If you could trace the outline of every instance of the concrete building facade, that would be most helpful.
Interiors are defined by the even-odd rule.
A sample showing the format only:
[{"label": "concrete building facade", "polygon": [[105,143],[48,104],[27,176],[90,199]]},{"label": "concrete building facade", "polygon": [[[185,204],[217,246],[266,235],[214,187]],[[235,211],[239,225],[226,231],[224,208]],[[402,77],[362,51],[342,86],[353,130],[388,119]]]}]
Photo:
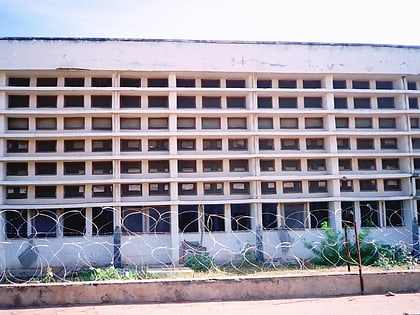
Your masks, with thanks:
[{"label": "concrete building facade", "polygon": [[290,259],[308,256],[308,251],[297,238],[317,239],[322,221],[341,231],[343,209],[352,209],[351,216],[361,228],[369,228],[373,237],[388,243],[405,242],[412,245],[413,234],[418,234],[418,173],[420,169],[420,47],[401,46],[300,43],[153,40],[4,38],[0,43],[0,269],[26,267],[22,256],[29,241],[37,247],[37,264],[59,265],[104,264],[113,261],[116,247],[124,265],[177,264],[182,254],[182,241],[197,241],[219,261],[231,261],[246,243],[254,244],[259,236],[266,259]]}]

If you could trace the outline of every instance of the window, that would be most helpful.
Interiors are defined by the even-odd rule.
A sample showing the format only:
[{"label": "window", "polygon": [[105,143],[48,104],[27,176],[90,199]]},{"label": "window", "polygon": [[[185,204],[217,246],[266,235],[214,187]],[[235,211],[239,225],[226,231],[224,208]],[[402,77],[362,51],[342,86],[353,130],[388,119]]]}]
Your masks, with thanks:
[{"label": "window", "polygon": [[169,173],[169,161],[165,160],[158,160],[154,161],[149,161],[149,167],[148,172],[151,173]]},{"label": "window", "polygon": [[394,118],[379,118],[379,128],[387,129],[389,128],[391,129],[396,128],[396,119]]},{"label": "window", "polygon": [[260,162],[260,171],[263,172],[274,172],[275,170],[275,161],[272,159],[261,159]]},{"label": "window", "polygon": [[258,108],[263,109],[267,109],[272,108],[272,97],[258,97],[258,102],[257,100],[258,106]]},{"label": "window", "polygon": [[341,203],[341,207],[342,211],[341,216],[342,224],[346,226],[353,226],[353,224],[355,221],[354,219],[355,215],[354,211],[355,207],[354,206],[354,202],[350,201],[342,201]]},{"label": "window", "polygon": [[38,95],[37,98],[37,108],[56,108],[57,106],[57,96],[49,96],[44,95],[42,96]]},{"label": "window", "polygon": [[229,171],[232,172],[248,172],[248,160],[244,159],[239,159],[241,160],[230,160],[229,163]]},{"label": "window", "polygon": [[195,129],[196,127],[195,122],[195,118],[179,117],[177,119],[177,128],[181,130],[188,129]]},{"label": "window", "polygon": [[108,139],[104,139],[102,140],[92,140],[92,152],[108,152],[112,151],[112,140]]},{"label": "window", "polygon": [[8,130],[29,130],[29,119],[27,118],[8,118]]},{"label": "window", "polygon": [[196,205],[179,205],[178,208],[178,213],[179,231],[183,233],[187,233],[198,232],[198,206]]},{"label": "window", "polygon": [[305,226],[305,204],[301,203],[286,203],[288,204],[284,204],[284,224],[286,228],[293,229],[303,229]]},{"label": "window", "polygon": [[305,97],[304,100],[304,107],[307,108],[322,108],[323,104],[322,103],[322,97]]},{"label": "window", "polygon": [[64,188],[64,198],[84,198],[85,188],[83,185],[65,185]]},{"label": "window", "polygon": [[250,206],[249,204],[231,204],[231,223],[232,231],[240,231],[247,230],[251,229],[251,225]]},{"label": "window", "polygon": [[308,183],[309,189],[309,193],[321,193],[328,192],[328,190],[327,181],[309,181]]},{"label": "window", "polygon": [[195,183],[178,183],[178,189],[179,195],[197,195],[197,184]]},{"label": "window", "polygon": [[377,181],[375,180],[359,180],[360,190],[361,191],[377,191]]},{"label": "window", "polygon": [[5,218],[6,222],[5,227],[6,237],[10,239],[11,238],[27,238],[28,234],[28,230],[27,228],[28,224],[27,220],[28,210],[5,210]]},{"label": "window", "polygon": [[189,88],[190,87],[195,87],[195,79],[178,79],[177,77],[176,82],[176,86],[179,87]]},{"label": "window", "polygon": [[178,160],[178,172],[181,173],[196,173],[197,169],[196,168],[196,160]]},{"label": "window", "polygon": [[321,117],[317,117],[313,118],[305,118],[305,128],[308,129],[322,129],[323,127],[323,118]]},{"label": "window", "polygon": [[216,79],[202,79],[201,82],[201,87],[206,88],[219,88],[220,86],[220,80]]},{"label": "window", "polygon": [[37,85],[38,87],[42,87],[57,86],[57,78],[51,77],[43,77],[45,78],[40,77],[38,78],[37,79]]},{"label": "window", "polygon": [[220,139],[203,139],[203,149],[204,151],[215,150],[219,151],[222,150],[222,140]]},{"label": "window", "polygon": [[306,139],[306,149],[309,150],[319,150],[324,149],[324,139],[320,138],[310,138]]},{"label": "window", "polygon": [[113,172],[113,165],[112,161],[95,161],[97,162],[92,162],[92,174],[95,175],[101,175],[112,174]]},{"label": "window", "polygon": [[300,171],[301,169],[301,160],[282,160],[282,171]]},{"label": "window", "polygon": [[112,85],[112,78],[93,77],[91,83],[92,81],[92,87],[111,87]]},{"label": "window", "polygon": [[385,89],[386,91],[386,89],[390,90],[393,89],[393,82],[391,81],[376,81],[376,89],[381,89],[381,90]]},{"label": "window", "polygon": [[39,130],[56,130],[57,128],[57,123],[56,118],[36,118],[36,129]]},{"label": "window", "polygon": [[353,89],[368,89],[370,88],[369,83],[369,81],[355,80],[353,82]]},{"label": "window", "polygon": [[309,208],[310,220],[311,228],[321,228],[323,222],[328,222],[329,215],[329,211],[328,202],[310,202],[309,204]]},{"label": "window", "polygon": [[28,152],[28,148],[29,142],[26,140],[7,140],[7,153],[26,153]]},{"label": "window", "polygon": [[249,194],[249,183],[247,182],[231,182],[230,185],[230,194],[234,195],[235,194]]},{"label": "window", "polygon": [[111,197],[113,196],[113,192],[112,185],[93,185],[92,188],[92,196],[95,197]]},{"label": "window", "polygon": [[296,118],[280,118],[280,128],[285,129],[298,129],[298,119]]},{"label": "window", "polygon": [[225,231],[225,226],[224,205],[222,204],[209,204],[204,206],[204,218],[205,230],[214,232],[215,231]]},{"label": "window", "polygon": [[273,119],[271,118],[260,118],[262,117],[258,118],[258,128],[261,129],[273,129]]},{"label": "window", "polygon": [[83,117],[65,117],[64,120],[64,129],[67,130],[81,130],[85,128],[85,124],[84,119]]},{"label": "window", "polygon": [[379,97],[377,98],[378,108],[381,109],[390,109],[395,108],[395,102],[393,97]]},{"label": "window", "polygon": [[266,194],[275,194],[277,193],[276,186],[276,182],[261,182],[261,192],[263,195]]},{"label": "window", "polygon": [[386,222],[386,226],[389,227],[403,226],[404,224],[403,214],[402,201],[396,200],[394,201],[385,201],[385,208]]},{"label": "window", "polygon": [[35,198],[56,198],[56,186],[35,186]]},{"label": "window", "polygon": [[384,190],[387,191],[401,191],[401,179],[384,179]]},{"label": "window", "polygon": [[420,158],[414,158],[414,167],[417,171],[418,170],[420,169]]},{"label": "window", "polygon": [[351,180],[340,180],[340,192],[353,192],[353,181]]},{"label": "window", "polygon": [[207,195],[223,195],[223,183],[219,182],[213,182],[211,183],[204,183],[204,194]]},{"label": "window", "polygon": [[195,108],[196,106],[196,100],[194,96],[178,96],[177,99],[177,108],[181,109],[186,108]]},{"label": "window", "polygon": [[345,117],[337,117],[335,118],[336,128],[349,128],[349,119]]},{"label": "window", "polygon": [[226,80],[226,87],[229,88],[245,88],[245,80]]},{"label": "window", "polygon": [[154,207],[149,207],[148,210],[148,222],[149,226],[148,231],[154,233],[166,233],[170,232],[170,214],[169,207],[167,206],[158,206]]},{"label": "window", "polygon": [[6,194],[6,199],[27,199],[27,190],[28,190],[27,186],[7,186],[6,188],[7,196]]},{"label": "window", "polygon": [[296,86],[296,80],[279,80],[278,83],[279,88],[296,88],[297,84]]},{"label": "window", "polygon": [[120,143],[121,152],[141,152],[142,150],[142,144],[141,140],[131,139],[122,139],[121,138]]},{"label": "window", "polygon": [[112,120],[111,118],[101,117],[93,117],[92,120],[92,129],[95,130],[112,130]]},{"label": "window", "polygon": [[340,150],[349,150],[350,148],[350,139],[346,138],[337,138],[337,149]]},{"label": "window", "polygon": [[415,149],[420,149],[420,138],[412,138],[412,148]]},{"label": "window", "polygon": [[280,97],[279,100],[279,107],[280,109],[293,108],[297,108],[297,98],[295,97]]},{"label": "window", "polygon": [[229,150],[234,151],[244,151],[248,150],[248,140],[246,139],[229,139],[228,142],[228,146]]},{"label": "window", "polygon": [[120,80],[120,87],[141,87],[141,79],[135,78],[127,78],[121,77]]},{"label": "window", "polygon": [[352,163],[351,159],[339,159],[339,171],[351,171],[352,169]]},{"label": "window", "polygon": [[357,109],[370,109],[370,98],[363,98],[357,97],[359,98],[354,98],[354,108]]},{"label": "window", "polygon": [[6,172],[7,176],[27,176],[28,174],[28,164],[25,162],[10,162],[12,163],[7,163],[6,166],[7,171]]},{"label": "window", "polygon": [[156,130],[165,129],[165,130],[169,128],[169,124],[168,119],[167,117],[161,117],[159,118],[149,118],[148,120],[149,130]]},{"label": "window", "polygon": [[399,164],[399,159],[395,158],[391,158],[387,159],[383,158],[385,159],[382,159],[382,170],[398,170],[400,169]]},{"label": "window", "polygon": [[30,78],[20,77],[9,77],[8,81],[8,85],[11,86],[29,86],[30,84]]},{"label": "window", "polygon": [[413,97],[409,97],[409,108],[412,109],[418,109],[419,107],[419,103],[417,98]]},{"label": "window", "polygon": [[138,174],[142,173],[142,162],[140,161],[121,161],[121,173],[126,174]]},{"label": "window", "polygon": [[358,159],[358,170],[376,170],[376,163],[375,159]]},{"label": "window", "polygon": [[223,170],[223,161],[221,160],[203,160],[203,172],[222,172]]},{"label": "window", "polygon": [[125,130],[141,130],[141,118],[125,118],[121,117],[120,120],[120,129]]},{"label": "window", "polygon": [[35,175],[57,175],[57,166],[55,162],[39,162],[35,163]]},{"label": "window", "polygon": [[325,171],[326,169],[326,164],[325,159],[308,159],[307,162],[307,167],[308,171]]},{"label": "window", "polygon": [[368,139],[356,139],[357,147],[358,150],[365,150],[374,149],[374,140],[372,139],[366,138]]},{"label": "window", "polygon": [[121,196],[124,197],[137,196],[135,197],[142,196],[142,185],[139,183],[132,183],[128,184],[121,184]]},{"label": "window", "polygon": [[151,108],[167,108],[169,107],[168,98],[167,96],[149,96],[148,99],[148,107]]},{"label": "window", "polygon": [[259,139],[259,150],[274,150],[274,139]]},{"label": "window", "polygon": [[299,150],[299,140],[297,139],[281,139],[281,149],[284,150]]},{"label": "window", "polygon": [[397,149],[398,147],[397,143],[397,139],[395,138],[381,138],[380,143],[381,141],[381,149]]},{"label": "window", "polygon": [[9,95],[8,98],[8,108],[29,108],[29,95]]},{"label": "window", "polygon": [[109,95],[92,95],[91,98],[91,107],[94,108],[111,108],[112,106],[112,97]]},{"label": "window", "polygon": [[64,175],[85,175],[85,163],[83,162],[64,162]]},{"label": "window", "polygon": [[169,149],[169,140],[167,139],[149,139],[148,142],[148,150],[151,151],[168,151]]},{"label": "window", "polygon": [[247,129],[247,119],[245,118],[228,118],[228,129]]},{"label": "window", "polygon": [[277,229],[277,216],[278,218],[277,211],[277,204],[275,203],[263,203],[262,206],[262,225],[264,230],[268,230]]},{"label": "window", "polygon": [[74,208],[76,209],[65,209],[62,216],[63,220],[63,236],[83,236],[86,232],[86,209]]},{"label": "window", "polygon": [[334,98],[334,108],[337,109],[344,109],[348,108],[347,99],[348,98],[343,97],[341,98],[338,97]]},{"label": "window", "polygon": [[379,205],[377,201],[364,201],[360,203],[361,227],[378,227],[379,225]]},{"label": "window", "polygon": [[420,127],[420,123],[419,118],[415,117],[417,118],[410,118],[410,128],[413,129],[419,129]]},{"label": "window", "polygon": [[77,108],[84,107],[84,96],[80,95],[65,95],[64,98],[64,107],[67,108],[71,108],[75,107]]},{"label": "window", "polygon": [[220,129],[221,127],[221,125],[220,118],[202,118],[202,129]]},{"label": "window", "polygon": [[355,127],[358,128],[371,128],[373,127],[372,120],[371,118],[355,118]]},{"label": "window", "polygon": [[168,87],[168,79],[164,78],[149,78],[147,81],[148,87]]},{"label": "window", "polygon": [[207,97],[203,96],[202,99],[202,107],[206,109],[211,108],[221,108],[221,98],[219,97]]},{"label": "window", "polygon": [[302,183],[299,181],[284,181],[283,184],[283,193],[301,193],[302,191]]},{"label": "window", "polygon": [[95,235],[109,235],[113,234],[114,226],[114,218],[113,209],[111,208],[107,208],[95,207],[93,208],[92,209],[92,234]]},{"label": "window", "polygon": [[84,85],[84,77],[80,78],[74,77],[76,78],[65,78],[64,85],[67,87],[83,87]]},{"label": "window", "polygon": [[156,196],[169,195],[169,183],[150,183],[149,186],[149,195],[152,196]]},{"label": "window", "polygon": [[39,153],[52,152],[56,152],[56,148],[57,142],[56,140],[37,140],[36,143],[36,152]]},{"label": "window", "polygon": [[84,152],[85,150],[85,144],[84,140],[64,140],[64,152]]},{"label": "window", "polygon": [[272,81],[270,80],[257,80],[257,88],[271,88],[272,86]]},{"label": "window", "polygon": [[57,223],[57,210],[42,209],[40,210],[35,210],[31,218],[32,220],[32,229],[33,229],[32,233],[35,237],[39,238],[52,237],[56,237]]},{"label": "window", "polygon": [[177,150],[180,151],[195,151],[196,147],[196,140],[194,139],[178,139],[177,142]]},{"label": "window", "polygon": [[416,84],[415,80],[414,82],[412,81],[408,81],[407,84],[408,90],[417,90]]},{"label": "window", "polygon": [[246,98],[244,97],[227,97],[227,108],[246,108]]},{"label": "window", "polygon": [[120,108],[140,108],[141,106],[141,97],[137,96],[129,96],[121,95],[120,98]]},{"label": "window", "polygon": [[321,88],[321,81],[319,80],[303,80],[303,88],[316,89]]},{"label": "window", "polygon": [[336,89],[346,89],[346,81],[344,80],[333,80],[333,88]]}]

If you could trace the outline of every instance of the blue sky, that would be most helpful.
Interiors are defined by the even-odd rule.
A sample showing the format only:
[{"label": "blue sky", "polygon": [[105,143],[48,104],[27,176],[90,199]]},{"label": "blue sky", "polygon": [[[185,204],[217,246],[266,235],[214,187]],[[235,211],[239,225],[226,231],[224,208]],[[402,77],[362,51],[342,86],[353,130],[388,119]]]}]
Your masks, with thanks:
[{"label": "blue sky", "polygon": [[0,37],[99,37],[171,39],[236,40],[327,42],[420,45],[420,0],[252,0],[60,0],[0,0]]}]

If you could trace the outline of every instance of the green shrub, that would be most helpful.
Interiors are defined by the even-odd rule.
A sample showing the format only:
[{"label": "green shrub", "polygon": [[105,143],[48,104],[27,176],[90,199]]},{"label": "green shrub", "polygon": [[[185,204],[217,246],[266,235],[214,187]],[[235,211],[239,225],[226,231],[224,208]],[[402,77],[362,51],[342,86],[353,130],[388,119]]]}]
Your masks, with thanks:
[{"label": "green shrub", "polygon": [[193,253],[187,260],[184,264],[185,266],[190,268],[195,271],[209,271],[215,268],[215,265],[214,258],[209,255],[209,253],[199,254],[201,253]]}]

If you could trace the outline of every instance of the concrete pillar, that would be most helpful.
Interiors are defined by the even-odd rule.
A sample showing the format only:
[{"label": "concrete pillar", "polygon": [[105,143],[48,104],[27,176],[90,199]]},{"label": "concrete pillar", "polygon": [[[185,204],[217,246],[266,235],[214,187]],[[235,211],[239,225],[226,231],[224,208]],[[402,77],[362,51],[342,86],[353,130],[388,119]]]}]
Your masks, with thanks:
[{"label": "concrete pillar", "polygon": [[342,211],[341,207],[341,203],[338,199],[329,203],[329,210],[330,208],[329,215],[329,222],[330,226],[338,231],[342,231],[341,217]]},{"label": "concrete pillar", "polygon": [[170,208],[170,220],[171,224],[170,225],[171,241],[172,261],[174,265],[178,265],[180,256],[179,250],[180,244],[179,228],[178,217],[178,206],[176,205],[171,205]]}]

